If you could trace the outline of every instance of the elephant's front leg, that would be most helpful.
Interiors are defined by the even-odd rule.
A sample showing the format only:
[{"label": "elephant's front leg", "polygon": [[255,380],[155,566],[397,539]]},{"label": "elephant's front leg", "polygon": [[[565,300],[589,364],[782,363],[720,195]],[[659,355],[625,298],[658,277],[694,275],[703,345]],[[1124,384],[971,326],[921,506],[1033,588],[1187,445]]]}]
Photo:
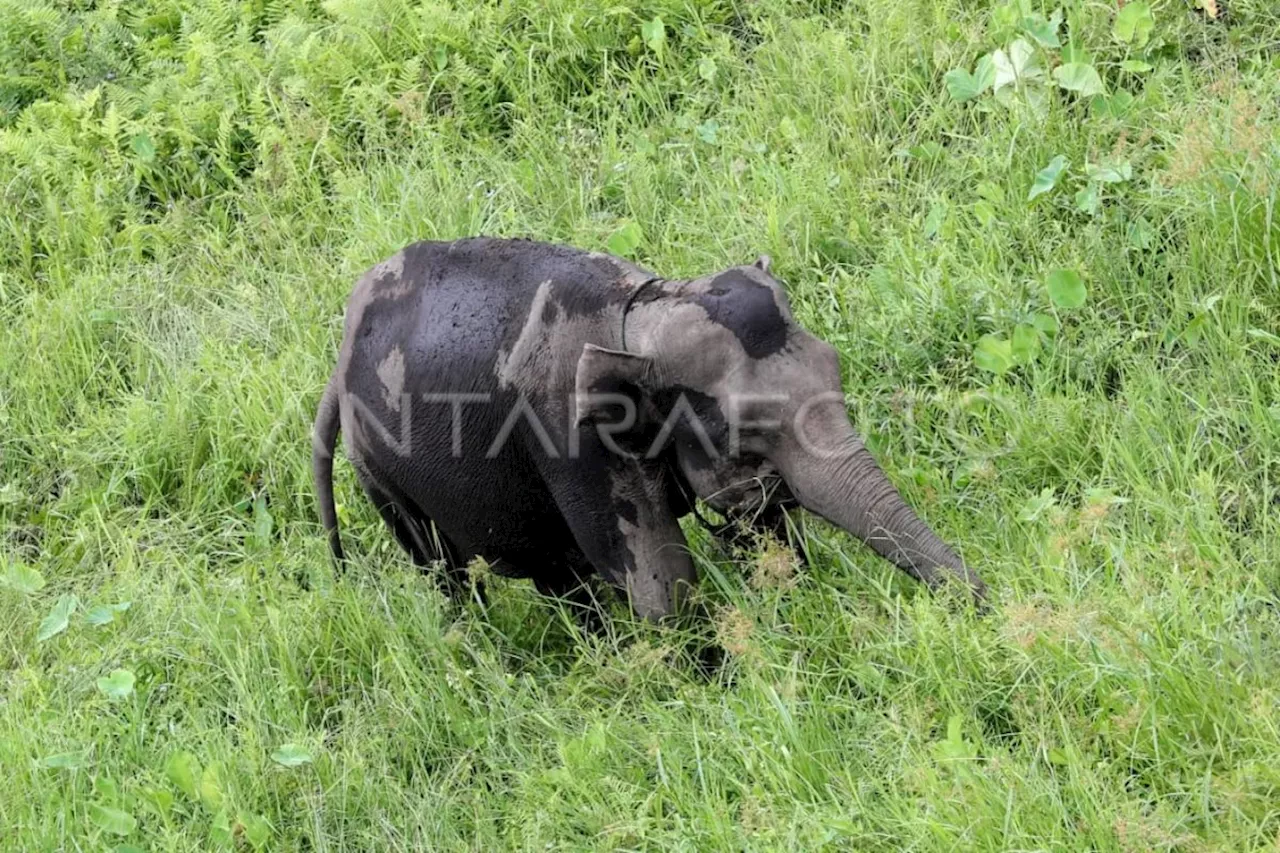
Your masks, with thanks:
[{"label": "elephant's front leg", "polygon": [[614,456],[598,469],[584,467],[581,477],[608,478],[608,505],[591,505],[581,497],[592,490],[581,481],[559,484],[553,491],[576,540],[601,577],[627,592],[634,612],[643,619],[656,621],[681,612],[697,577],[684,535],[668,502],[662,468],[657,462]]}]

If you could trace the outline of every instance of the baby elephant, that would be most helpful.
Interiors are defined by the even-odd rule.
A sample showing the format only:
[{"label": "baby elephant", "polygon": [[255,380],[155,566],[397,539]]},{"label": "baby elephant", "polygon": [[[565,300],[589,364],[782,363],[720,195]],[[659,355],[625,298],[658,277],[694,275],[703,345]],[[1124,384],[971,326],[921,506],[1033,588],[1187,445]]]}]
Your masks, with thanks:
[{"label": "baby elephant", "polygon": [[359,480],[400,543],[420,566],[442,559],[452,589],[461,589],[463,568],[480,555],[501,575],[530,578],[545,595],[571,595],[595,573],[627,592],[636,614],[654,620],[676,612],[696,575],[678,519],[693,510],[695,499],[759,529],[785,532],[785,509],[800,505],[857,536],[906,572],[932,587],[957,579],[981,602],[986,587],[905,503],[860,441],[846,415],[836,351],[798,325],[767,258],[691,280],[667,280],[615,257],[530,241],[482,238],[413,244],[365,274],[349,299],[337,368],[323,394],[314,429],[313,464],[321,516],[336,559],[342,559],[332,488],[332,454],[339,426]]}]

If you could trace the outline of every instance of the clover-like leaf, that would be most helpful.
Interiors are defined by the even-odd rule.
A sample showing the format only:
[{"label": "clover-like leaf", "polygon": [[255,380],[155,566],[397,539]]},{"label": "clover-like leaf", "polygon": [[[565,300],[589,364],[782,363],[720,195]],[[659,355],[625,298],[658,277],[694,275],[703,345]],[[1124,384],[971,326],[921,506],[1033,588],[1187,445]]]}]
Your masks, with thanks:
[{"label": "clover-like leaf", "polygon": [[0,583],[20,593],[29,595],[40,591],[46,584],[45,577],[36,569],[16,561],[7,563],[3,575],[0,575]]},{"label": "clover-like leaf", "polygon": [[124,601],[114,604],[106,604],[94,606],[86,613],[85,620],[90,625],[97,627],[111,623],[115,619],[117,614],[122,613],[130,609],[131,601]]},{"label": "clover-like leaf", "polygon": [[1050,298],[1055,306],[1065,309],[1071,309],[1078,308],[1084,304],[1087,298],[1087,289],[1079,272],[1069,268],[1059,268],[1050,272],[1046,278],[1046,287]]},{"label": "clover-like leaf", "polygon": [[943,78],[952,100],[963,102],[977,97],[994,85],[996,78],[996,68],[991,55],[986,55],[979,59],[973,75],[963,68],[952,69]]},{"label": "clover-like leaf", "polygon": [[1007,86],[1041,80],[1044,76],[1044,71],[1033,46],[1023,39],[1015,39],[1009,46],[1008,51],[998,50],[991,55],[995,74],[993,86],[996,92]]},{"label": "clover-like leaf", "polygon": [[1041,45],[1048,48],[1057,48],[1061,46],[1058,30],[1062,20],[1062,11],[1058,8],[1047,18],[1039,13],[1034,13],[1023,18],[1022,25],[1023,29]]},{"label": "clover-like leaf", "polygon": [[213,762],[203,769],[198,787],[199,798],[204,805],[211,809],[216,809],[220,807],[224,799],[224,795],[221,785],[221,778],[222,766],[220,762]]},{"label": "clover-like leaf", "polygon": [[1032,318],[1032,323],[1033,327],[1043,334],[1049,337],[1055,336],[1059,330],[1059,324],[1057,318],[1051,314],[1040,312],[1036,312]]},{"label": "clover-like leaf", "polygon": [[1068,63],[1053,69],[1053,77],[1060,87],[1087,97],[1104,93],[1105,89],[1098,73],[1092,65],[1083,63]]},{"label": "clover-like leaf", "polygon": [[199,788],[201,772],[198,762],[195,756],[189,752],[179,751],[169,756],[164,767],[166,777],[190,799],[195,800],[199,798],[200,792]]},{"label": "clover-like leaf", "polygon": [[78,598],[74,594],[62,595],[40,624],[37,635],[37,641],[43,642],[64,631],[68,626],[70,617],[78,606]]},{"label": "clover-like leaf", "polygon": [[1086,177],[1091,181],[1102,183],[1119,183],[1128,181],[1132,178],[1133,172],[1131,163],[1126,160],[1121,161],[1108,161],[1098,164],[1086,164],[1085,169]]},{"label": "clover-like leaf", "polygon": [[643,239],[643,232],[640,226],[634,222],[626,222],[610,236],[606,242],[606,246],[611,254],[621,257],[628,257],[634,252]]},{"label": "clover-like leaf", "polygon": [[1113,27],[1113,35],[1119,41],[1140,48],[1148,43],[1155,24],[1154,16],[1148,0],[1131,0],[1118,11]]},{"label": "clover-like leaf", "polygon": [[239,820],[243,836],[255,850],[265,849],[271,837],[271,825],[264,816],[250,814],[242,814]]},{"label": "clover-like leaf", "polygon": [[136,680],[135,674],[126,669],[120,668],[111,672],[108,676],[100,677],[96,683],[99,691],[112,700],[119,700],[127,697],[133,692]]},{"label": "clover-like leaf", "polygon": [[1096,214],[1100,206],[1100,195],[1099,184],[1095,182],[1091,182],[1075,193],[1075,202],[1078,210],[1084,213],[1091,215]]},{"label": "clover-like leaf", "polygon": [[274,528],[274,520],[268,508],[267,496],[259,494],[252,503],[254,527],[252,541],[260,548],[265,548],[269,546]]},{"label": "clover-like leaf", "polygon": [[53,769],[76,769],[87,765],[87,759],[84,752],[71,752],[52,754],[41,758],[36,761],[37,767]]},{"label": "clover-like leaf", "polygon": [[271,755],[272,760],[284,767],[294,768],[313,761],[311,754],[302,746],[292,743],[286,743],[275,750]]},{"label": "clover-like leaf", "polygon": [[97,803],[92,803],[88,808],[89,819],[102,830],[111,834],[122,836],[130,835],[137,829],[138,821],[132,814],[117,808],[107,806]]},{"label": "clover-like leaf", "polygon": [[1028,196],[1029,201],[1053,190],[1069,162],[1064,155],[1056,155],[1047,166],[1038,172],[1036,176]]},{"label": "clover-like leaf", "polygon": [[1019,520],[1029,522],[1035,521],[1047,510],[1057,503],[1053,486],[1043,488],[1038,495],[1029,499],[1020,511],[1018,516]]},{"label": "clover-like leaf", "polygon": [[983,370],[1002,375],[1014,366],[1011,341],[992,335],[985,335],[978,342],[974,351],[974,360],[976,365]]},{"label": "clover-like leaf", "polygon": [[1041,342],[1039,332],[1032,326],[1021,322],[1015,328],[1011,338],[1011,354],[1013,362],[1020,365],[1030,364],[1038,354],[1041,348]]},{"label": "clover-like leaf", "polygon": [[660,16],[655,16],[654,18],[642,24],[641,30],[642,36],[646,44],[654,53],[661,55],[665,44],[665,24]]}]

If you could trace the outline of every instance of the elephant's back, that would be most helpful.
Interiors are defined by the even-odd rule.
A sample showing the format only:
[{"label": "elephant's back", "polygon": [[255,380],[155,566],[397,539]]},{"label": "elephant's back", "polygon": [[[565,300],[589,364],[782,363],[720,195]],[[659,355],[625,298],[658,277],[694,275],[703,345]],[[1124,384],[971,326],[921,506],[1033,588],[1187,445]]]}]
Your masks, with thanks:
[{"label": "elephant's back", "polygon": [[446,386],[449,391],[484,391],[496,381],[495,366],[504,352],[509,352],[529,323],[543,319],[529,317],[540,287],[554,281],[555,306],[539,305],[548,317],[603,313],[609,304],[625,298],[627,290],[617,286],[621,280],[649,275],[621,259],[568,246],[516,239],[478,237],[451,241],[422,241],[411,245],[369,270],[358,283],[347,306],[345,335],[339,368],[349,385],[377,372],[378,366],[397,348],[409,374],[419,377],[417,385]]}]

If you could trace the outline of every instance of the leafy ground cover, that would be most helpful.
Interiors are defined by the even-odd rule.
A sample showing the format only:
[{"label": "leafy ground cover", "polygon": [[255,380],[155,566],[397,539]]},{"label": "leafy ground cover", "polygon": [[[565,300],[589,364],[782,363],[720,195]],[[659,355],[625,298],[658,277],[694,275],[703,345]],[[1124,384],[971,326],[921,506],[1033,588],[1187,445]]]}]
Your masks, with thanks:
[{"label": "leafy ground cover", "polygon": [[[35,849],[1273,849],[1280,834],[1280,369],[1280,115],[1280,14],[1272,0],[1136,0],[1043,6],[1030,0],[512,0],[489,2],[378,0],[0,0],[0,654],[0,847]],[[338,497],[356,565],[336,580],[314,518],[308,463],[310,415],[335,356],[342,302],[358,272],[411,240],[479,233],[525,235],[620,252],[673,277],[772,255],[803,322],[838,346],[858,428],[909,499],[987,577],[997,601],[984,619],[932,599],[854,541],[817,529],[812,569],[799,574],[782,546],[727,556],[690,530],[725,665],[708,677],[689,661],[687,636],[616,619],[607,637],[582,638],[566,613],[519,582],[492,582],[489,608],[450,608],[394,547],[342,464]]]}]

